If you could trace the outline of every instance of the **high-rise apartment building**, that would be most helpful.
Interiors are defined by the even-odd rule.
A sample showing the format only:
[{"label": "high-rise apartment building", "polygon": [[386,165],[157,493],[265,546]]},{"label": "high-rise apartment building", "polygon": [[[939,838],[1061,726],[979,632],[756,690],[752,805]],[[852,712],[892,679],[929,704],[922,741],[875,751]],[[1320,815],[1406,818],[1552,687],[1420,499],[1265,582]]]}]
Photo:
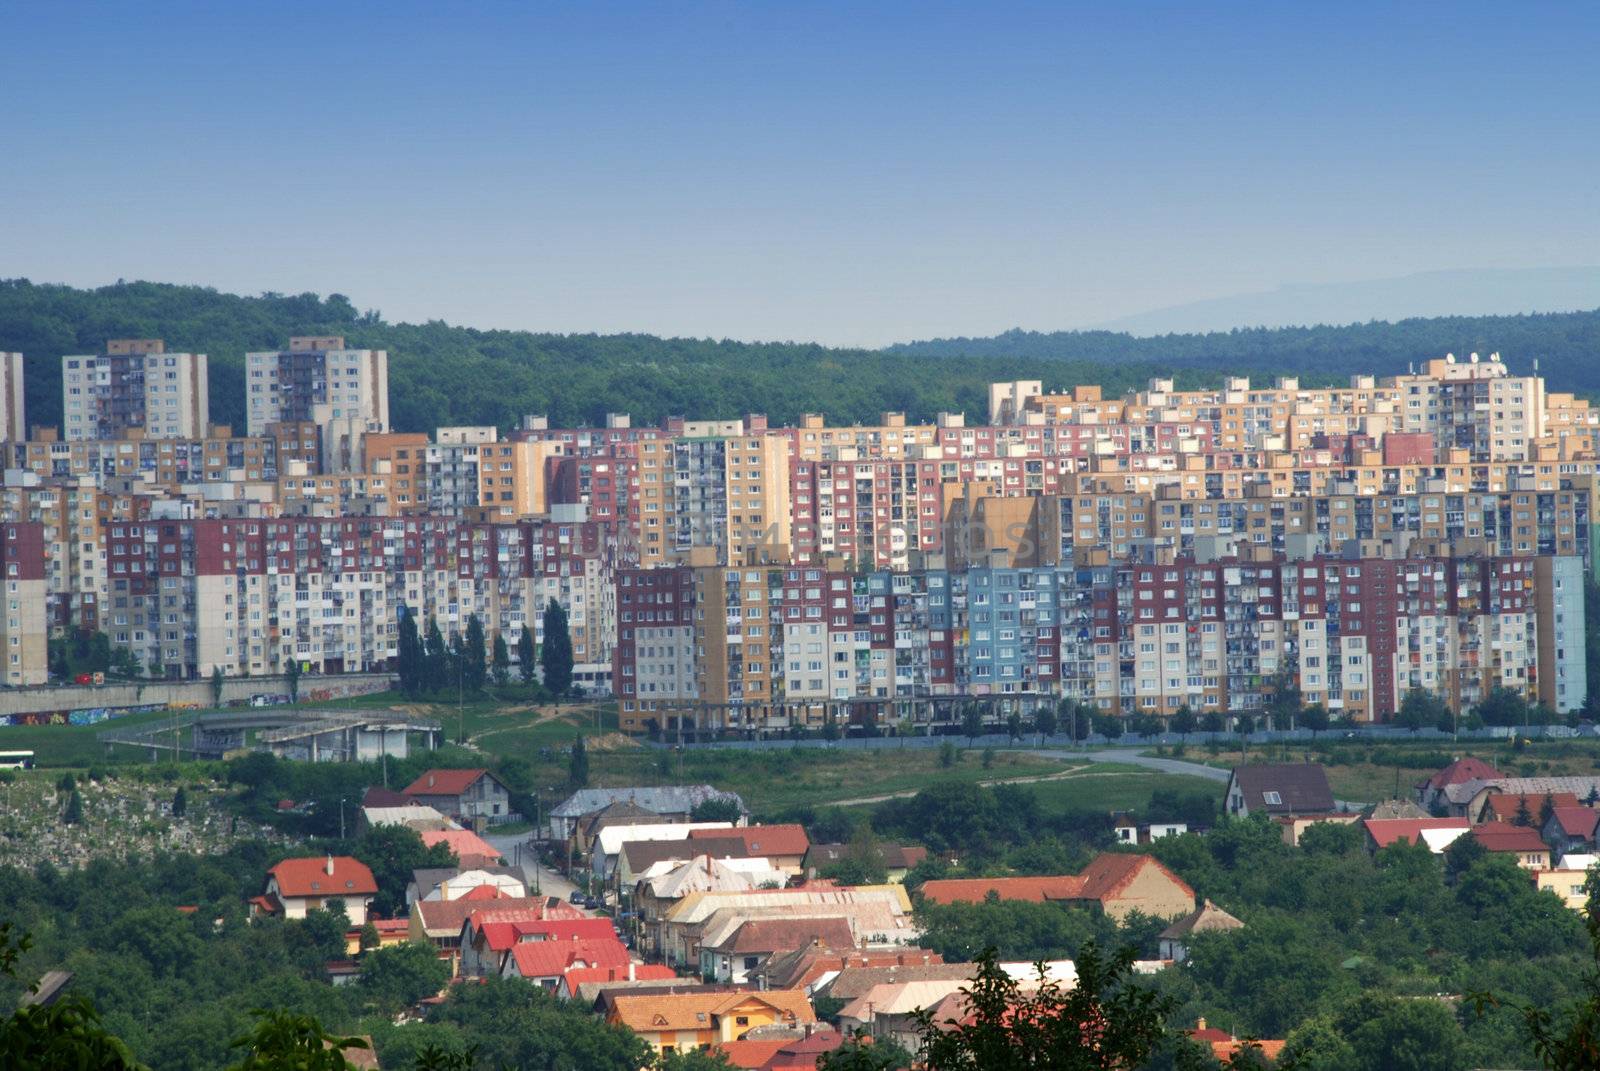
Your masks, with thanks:
[{"label": "high-rise apartment building", "polygon": [[208,361],[205,354],[167,353],[162,339],[121,339],[108,341],[105,355],[62,357],[63,431],[65,440],[144,438],[204,438],[209,418]]},{"label": "high-rise apartment building", "polygon": [[24,406],[24,369],[23,354],[14,352],[0,352],[0,441],[11,441],[24,439],[27,434]]},{"label": "high-rise apartment building", "polygon": [[365,434],[389,432],[388,357],[386,350],[347,349],[341,336],[291,337],[288,350],[246,354],[246,396],[248,434],[261,435],[269,425],[287,421],[311,421],[323,427],[324,468],[331,472],[347,472],[363,468],[363,442]]}]

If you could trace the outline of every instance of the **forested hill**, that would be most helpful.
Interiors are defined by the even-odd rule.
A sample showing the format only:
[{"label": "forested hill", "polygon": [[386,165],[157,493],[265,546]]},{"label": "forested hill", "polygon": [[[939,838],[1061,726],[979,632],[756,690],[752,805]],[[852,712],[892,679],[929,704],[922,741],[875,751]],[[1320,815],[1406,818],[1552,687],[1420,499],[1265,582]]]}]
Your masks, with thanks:
[{"label": "forested hill", "polygon": [[[450,424],[512,425],[525,413],[546,413],[558,424],[598,423],[608,411],[627,412],[642,423],[673,414],[716,419],[763,411],[776,423],[794,422],[804,412],[824,412],[832,423],[871,422],[887,409],[924,421],[943,409],[983,417],[990,380],[1040,378],[1051,388],[1093,382],[1117,394],[1155,375],[1175,375],[1181,387],[1211,384],[1227,373],[1297,373],[1307,385],[1327,383],[1354,369],[1390,374],[1431,355],[1500,349],[1520,368],[1523,355],[1539,355],[1558,389],[1600,388],[1600,349],[1600,316],[1588,315],[1421,321],[1357,328],[1249,332],[1143,340],[1113,333],[1017,337],[1074,340],[1007,354],[1001,340],[918,344],[923,350],[882,352],[790,343],[750,343],[628,335],[568,335],[478,330],[434,321],[422,324],[389,323],[336,294],[238,296],[200,287],[134,282],[91,290],[0,280],[0,349],[25,353],[27,420],[32,424],[60,424],[60,355],[101,352],[108,337],[159,337],[173,350],[209,354],[212,420],[244,430],[244,353],[282,347],[291,335],[342,334],[350,346],[390,351],[391,419],[397,430],[423,431]],[[1343,342],[1332,336],[1354,331],[1364,337]],[[973,359],[930,360],[929,354]]]},{"label": "forested hill", "polygon": [[1120,365],[1159,361],[1175,369],[1201,372],[1214,379],[1225,369],[1244,369],[1260,374],[1316,371],[1340,379],[1354,373],[1394,374],[1411,362],[1444,355],[1499,352],[1515,373],[1527,374],[1536,358],[1552,389],[1600,398],[1600,310],[1584,312],[1472,317],[1459,316],[1331,326],[1237,329],[1225,332],[1140,337],[1107,331],[1055,332],[1045,333],[1014,330],[992,337],[938,339],[893,345],[884,352],[909,356],[986,359],[999,358],[1072,362],[1092,360]]}]

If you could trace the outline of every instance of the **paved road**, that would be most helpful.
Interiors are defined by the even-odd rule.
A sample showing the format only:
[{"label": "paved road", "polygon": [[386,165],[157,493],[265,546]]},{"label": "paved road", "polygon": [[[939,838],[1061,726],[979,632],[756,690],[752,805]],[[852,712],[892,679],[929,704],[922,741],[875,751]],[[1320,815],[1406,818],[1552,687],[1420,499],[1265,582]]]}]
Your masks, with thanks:
[{"label": "paved road", "polygon": [[483,837],[505,856],[505,865],[516,866],[519,858],[525,875],[525,882],[531,895],[536,883],[542,894],[568,900],[576,888],[568,879],[559,873],[543,867],[535,867],[533,851],[526,843],[527,833],[495,836],[492,832]]},{"label": "paved road", "polygon": [[1177,759],[1159,757],[1123,749],[1080,751],[1038,751],[1033,753],[1043,757],[1073,762],[1089,761],[1100,763],[1115,763],[1136,765],[1163,773],[1196,776],[1224,783],[1230,779],[1230,771],[1198,763]]}]

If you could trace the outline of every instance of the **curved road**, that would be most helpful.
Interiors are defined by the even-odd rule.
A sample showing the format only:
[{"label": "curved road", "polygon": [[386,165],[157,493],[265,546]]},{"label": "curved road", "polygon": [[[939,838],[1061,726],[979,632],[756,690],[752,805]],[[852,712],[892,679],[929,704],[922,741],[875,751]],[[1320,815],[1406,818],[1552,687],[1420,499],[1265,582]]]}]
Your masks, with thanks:
[{"label": "curved road", "polygon": [[1230,771],[1198,763],[1177,759],[1159,757],[1123,749],[1060,751],[1046,749],[1029,752],[1041,757],[1065,761],[1084,761],[1136,765],[1162,773],[1195,776],[1224,783],[1230,779]]}]

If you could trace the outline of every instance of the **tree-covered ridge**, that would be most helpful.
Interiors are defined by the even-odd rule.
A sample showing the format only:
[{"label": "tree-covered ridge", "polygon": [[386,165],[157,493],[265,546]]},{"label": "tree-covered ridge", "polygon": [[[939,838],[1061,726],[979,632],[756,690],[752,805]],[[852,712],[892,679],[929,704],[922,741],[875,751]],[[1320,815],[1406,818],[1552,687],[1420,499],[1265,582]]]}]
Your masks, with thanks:
[{"label": "tree-covered ridge", "polygon": [[[547,413],[558,425],[596,424],[609,412],[630,412],[638,421],[655,422],[668,415],[723,419],[757,411],[785,424],[808,412],[825,412],[832,423],[875,422],[882,411],[902,411],[919,421],[946,410],[984,418],[989,381],[1034,377],[1053,387],[1092,382],[1118,394],[1156,375],[1176,375],[1181,387],[1216,383],[1223,374],[1271,371],[1300,374],[1305,384],[1326,383],[1349,371],[1397,372],[1408,362],[1454,352],[1502,350],[1515,362],[1536,354],[1560,389],[1600,388],[1600,365],[1582,359],[1600,351],[1600,315],[1479,318],[1149,339],[1099,332],[916,343],[882,352],[798,343],[753,343],[640,335],[568,335],[387,322],[375,311],[362,312],[343,294],[237,296],[202,287],[136,282],[91,289],[0,280],[0,350],[21,351],[27,358],[26,408],[30,424],[60,424],[60,356],[101,352],[108,337],[160,337],[174,350],[209,354],[212,419],[243,432],[245,352],[283,347],[291,335],[340,334],[354,347],[387,349],[390,355],[392,421],[397,430],[426,431],[448,423],[511,426],[524,413]],[[967,360],[928,361],[929,355],[971,357]]]}]

